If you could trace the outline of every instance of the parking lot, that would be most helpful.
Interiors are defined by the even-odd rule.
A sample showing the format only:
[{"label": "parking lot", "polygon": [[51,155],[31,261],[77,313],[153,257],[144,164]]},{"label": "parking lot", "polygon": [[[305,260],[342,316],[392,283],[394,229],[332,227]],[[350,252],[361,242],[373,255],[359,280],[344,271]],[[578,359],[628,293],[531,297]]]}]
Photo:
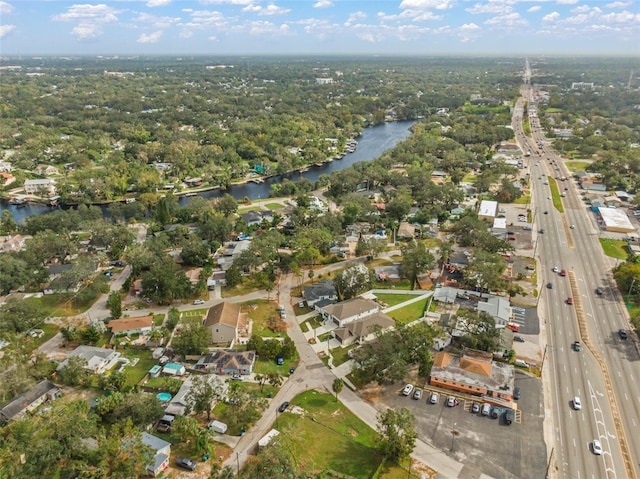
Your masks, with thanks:
[{"label": "parking lot", "polygon": [[414,400],[411,396],[402,396],[403,384],[397,383],[382,389],[378,400],[390,407],[396,408],[406,407],[416,416],[416,429],[420,438],[440,449],[465,465],[465,477],[479,477],[481,472],[498,479],[505,478],[539,479],[545,475],[547,453],[543,435],[543,408],[541,382],[536,378],[517,371],[515,385],[521,389],[522,395],[518,403],[519,407],[514,424],[507,425],[502,416],[498,419],[492,419],[477,413],[471,413],[472,401],[458,395],[458,405],[453,408],[446,405],[448,392],[441,393],[438,404],[430,404],[428,386],[421,400]]}]

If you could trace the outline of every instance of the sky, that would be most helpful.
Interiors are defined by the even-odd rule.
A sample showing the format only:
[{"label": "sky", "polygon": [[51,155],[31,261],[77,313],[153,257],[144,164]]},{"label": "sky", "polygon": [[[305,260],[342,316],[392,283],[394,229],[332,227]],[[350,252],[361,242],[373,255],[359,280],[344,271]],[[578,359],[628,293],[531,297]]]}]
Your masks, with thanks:
[{"label": "sky", "polygon": [[412,55],[609,54],[640,55],[640,0],[309,0],[105,0],[101,1],[29,0],[0,0],[0,55],[289,55],[312,54],[369,55]]}]

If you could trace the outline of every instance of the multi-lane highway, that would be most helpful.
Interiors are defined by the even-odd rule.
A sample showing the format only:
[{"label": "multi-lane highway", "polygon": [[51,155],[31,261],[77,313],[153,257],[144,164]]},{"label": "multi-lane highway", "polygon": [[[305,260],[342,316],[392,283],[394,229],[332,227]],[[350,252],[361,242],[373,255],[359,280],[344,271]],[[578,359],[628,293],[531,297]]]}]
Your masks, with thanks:
[{"label": "multi-lane highway", "polygon": [[[622,299],[613,282],[611,261],[603,253],[599,241],[599,230],[570,180],[560,181],[563,176],[571,178],[559,155],[545,144],[529,82],[528,64],[521,98],[513,114],[516,137],[521,149],[532,152],[528,162],[535,224],[534,235],[540,292],[539,315],[544,318],[547,343],[545,354],[544,373],[547,413],[552,415],[554,427],[546,436],[554,442],[548,448],[554,453],[550,459],[550,477],[573,478],[638,478],[640,467],[640,356],[635,335],[626,340],[619,339],[617,330],[630,328]],[[559,212],[552,204],[549,176],[555,177],[561,191],[567,188],[563,201],[564,213]],[[522,116],[526,104],[532,135],[525,135],[522,128]],[[603,455],[594,455],[591,444],[594,439],[600,439]],[[582,410],[574,410],[572,400],[576,396],[581,398]],[[576,339],[582,343],[582,351],[575,351],[571,346]],[[566,277],[553,272],[554,266],[567,271]],[[602,296],[595,293],[597,288],[603,289]],[[573,305],[567,304],[572,297]]]}]

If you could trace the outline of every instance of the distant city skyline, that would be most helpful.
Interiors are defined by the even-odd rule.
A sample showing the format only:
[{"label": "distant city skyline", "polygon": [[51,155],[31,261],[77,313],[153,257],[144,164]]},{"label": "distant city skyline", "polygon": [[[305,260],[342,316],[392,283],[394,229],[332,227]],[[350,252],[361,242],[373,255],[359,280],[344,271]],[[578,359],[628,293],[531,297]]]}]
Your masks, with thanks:
[{"label": "distant city skyline", "polygon": [[640,55],[640,14],[637,0],[372,0],[105,0],[101,1],[31,0],[0,1],[0,55],[262,55],[297,54],[413,55],[470,54],[515,55],[530,54],[605,54]]}]

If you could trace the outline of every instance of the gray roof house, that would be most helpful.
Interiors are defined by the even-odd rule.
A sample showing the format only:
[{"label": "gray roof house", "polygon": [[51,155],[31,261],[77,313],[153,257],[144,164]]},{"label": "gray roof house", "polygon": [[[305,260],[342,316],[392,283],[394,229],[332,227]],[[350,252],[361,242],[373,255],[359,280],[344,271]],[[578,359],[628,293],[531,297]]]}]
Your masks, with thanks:
[{"label": "gray roof house", "polygon": [[344,347],[351,345],[353,343],[362,343],[373,339],[376,326],[383,331],[387,331],[395,326],[395,322],[392,318],[381,312],[378,312],[373,314],[348,323],[343,327],[336,328],[333,332],[335,339]]},{"label": "gray roof house", "polygon": [[255,351],[249,351],[226,349],[221,349],[209,353],[201,357],[197,362],[195,366],[196,369],[202,369],[212,371],[219,375],[230,374],[235,374],[248,375],[252,373],[256,357]]},{"label": "gray roof house", "polygon": [[[193,384],[193,376],[188,376],[183,382],[179,390],[170,401],[169,405],[165,409],[166,414],[180,415],[184,415],[189,407],[188,395],[191,391]],[[206,375],[207,380],[215,389],[219,389],[222,396],[226,395],[228,384],[218,376],[214,375]]]},{"label": "gray roof house", "polygon": [[47,380],[43,380],[33,387],[14,398],[0,410],[0,422],[4,423],[21,418],[27,413],[34,410],[41,405],[46,402],[54,400],[60,397],[60,389],[54,384]]},{"label": "gray roof house", "polygon": [[153,462],[147,465],[147,471],[149,475],[154,477],[159,475],[169,467],[169,460],[171,452],[171,443],[168,442],[158,437],[143,431],[142,436],[142,442],[151,449],[154,456]]},{"label": "gray roof house", "polygon": [[488,313],[495,321],[496,327],[505,327],[512,317],[512,309],[508,299],[498,296],[494,296],[487,298],[486,302],[479,301],[477,305],[478,312],[482,311]]},{"label": "gray roof house", "polygon": [[324,305],[337,301],[338,298],[336,290],[331,280],[325,280],[314,284],[304,287],[303,295],[309,308],[313,308],[319,301],[326,300],[330,302]]},{"label": "gray roof house", "polygon": [[379,311],[380,308],[378,304],[372,300],[360,298],[356,298],[346,301],[326,306],[320,311],[325,321],[328,320],[332,321],[340,327],[342,327],[349,323],[361,318],[371,315]]},{"label": "gray roof house", "polygon": [[267,210],[261,211],[252,210],[239,216],[246,222],[247,226],[261,225],[263,221],[273,222],[273,213],[271,210]]},{"label": "gray roof house", "polygon": [[57,369],[58,371],[67,366],[70,358],[75,357],[80,357],[86,360],[87,364],[86,368],[97,374],[101,374],[110,369],[116,364],[122,353],[110,349],[81,345],[71,352],[65,360],[58,365]]}]

